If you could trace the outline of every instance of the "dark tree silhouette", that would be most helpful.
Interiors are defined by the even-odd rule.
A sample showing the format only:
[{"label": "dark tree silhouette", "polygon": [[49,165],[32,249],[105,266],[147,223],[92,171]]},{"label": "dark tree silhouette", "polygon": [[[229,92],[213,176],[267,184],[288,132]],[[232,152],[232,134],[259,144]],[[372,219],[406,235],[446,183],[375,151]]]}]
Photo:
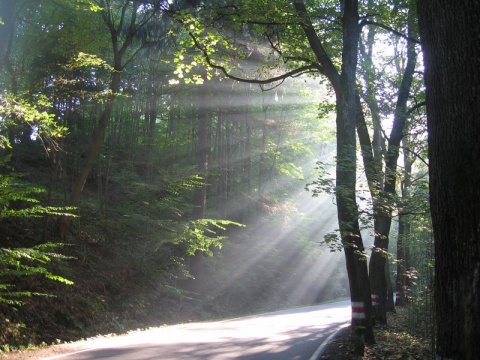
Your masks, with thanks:
[{"label": "dark tree silhouette", "polygon": [[435,301],[437,344],[437,359],[476,359],[480,350],[480,247],[480,56],[480,3],[475,0],[450,1],[446,0],[418,0],[419,23],[424,55],[429,144],[430,200],[435,243]]}]

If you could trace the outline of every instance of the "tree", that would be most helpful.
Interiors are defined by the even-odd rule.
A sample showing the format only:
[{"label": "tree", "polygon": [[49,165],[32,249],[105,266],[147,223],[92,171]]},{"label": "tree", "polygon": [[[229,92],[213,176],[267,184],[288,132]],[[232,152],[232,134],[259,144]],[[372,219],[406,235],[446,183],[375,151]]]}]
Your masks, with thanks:
[{"label": "tree", "polygon": [[[157,14],[162,4],[162,1],[155,1],[148,4],[141,4],[141,2],[106,0],[99,0],[98,3],[103,21],[111,36],[112,55],[111,76],[110,83],[107,90],[108,94],[96,128],[92,138],[92,142],[85,159],[84,164],[74,185],[71,194],[69,202],[69,206],[77,206],[80,200],[81,193],[95,161],[100,153],[105,133],[114,107],[114,103],[121,88],[121,79],[122,73],[126,67],[143,47],[145,44],[142,40],[140,33]],[[68,223],[69,218],[65,218],[60,227],[60,234],[64,236]],[[140,39],[140,44],[134,44]]]},{"label": "tree", "polygon": [[[48,296],[47,294],[26,289],[18,289],[15,282],[20,277],[33,277],[41,275],[50,280],[62,282],[66,284],[73,284],[73,282],[51,272],[48,268],[47,264],[54,260],[69,259],[64,255],[57,253],[57,249],[64,246],[60,243],[46,243],[28,247],[22,247],[12,242],[9,236],[5,234],[0,241],[0,304],[15,305],[21,305],[25,303],[24,299],[34,295],[41,296]],[[43,206],[36,196],[45,191],[20,180],[21,174],[17,173],[9,163],[10,157],[0,152],[0,223],[13,219],[32,219],[46,215],[71,216],[67,211],[72,209],[48,206]],[[53,115],[41,110],[45,103],[35,104],[30,104],[24,101],[19,101],[5,95],[0,97],[0,130],[4,127],[12,129],[25,123],[27,127],[37,127],[37,142],[41,139],[47,153],[56,145],[56,141],[66,130],[58,126],[53,120]],[[11,146],[8,140],[0,131],[0,151]]]},{"label": "tree", "polygon": [[[387,144],[377,145],[375,139],[378,126],[375,117],[379,117],[378,110],[379,106],[375,102],[375,93],[370,84],[374,81],[369,74],[371,70],[367,68],[367,88],[365,97],[371,110],[374,127],[374,140],[370,142],[362,114],[359,115],[357,128],[362,149],[365,170],[372,198],[375,240],[369,265],[372,296],[378,297],[378,304],[375,316],[382,323],[386,323],[387,295],[387,282],[386,273],[389,238],[393,211],[395,207],[395,200],[397,181],[397,165],[402,139],[406,135],[407,121],[409,115],[408,104],[416,65],[415,32],[415,1],[408,1],[407,33],[407,47],[406,64],[398,87],[396,103],[394,109],[392,129],[387,140]],[[384,148],[384,156],[378,149]],[[385,164],[383,169],[382,161],[383,155]]]},{"label": "tree", "polygon": [[16,80],[10,57],[11,55],[12,45],[14,37],[15,27],[15,8],[18,4],[18,2],[6,1],[0,1],[0,24],[2,31],[0,31],[0,71],[6,70],[10,77],[11,87],[13,92],[16,92],[17,88]]},{"label": "tree", "polygon": [[[343,42],[341,75],[337,72],[330,61],[321,60],[326,56],[315,34],[311,21],[302,23],[306,35],[317,57],[324,68],[335,90],[336,97],[337,151],[336,178],[336,193],[339,227],[341,237],[344,248],[347,270],[349,277],[350,289],[352,304],[352,324],[355,334],[361,340],[364,335],[367,342],[375,342],[372,329],[370,287],[368,281],[368,273],[366,265],[365,252],[359,227],[359,222],[358,206],[356,200],[356,121],[356,72],[359,36],[359,28],[358,1],[344,1],[343,6]],[[300,16],[305,19],[306,12],[304,2],[296,1],[295,5]],[[356,350],[363,355],[363,347],[360,343],[361,349]]]},{"label": "tree", "polygon": [[419,27],[424,55],[429,156],[430,200],[435,246],[435,301],[437,348],[437,359],[460,359],[469,360],[477,358],[480,351],[480,239],[480,141],[480,92],[480,2],[473,0],[465,0],[454,2],[443,0],[418,0]]}]

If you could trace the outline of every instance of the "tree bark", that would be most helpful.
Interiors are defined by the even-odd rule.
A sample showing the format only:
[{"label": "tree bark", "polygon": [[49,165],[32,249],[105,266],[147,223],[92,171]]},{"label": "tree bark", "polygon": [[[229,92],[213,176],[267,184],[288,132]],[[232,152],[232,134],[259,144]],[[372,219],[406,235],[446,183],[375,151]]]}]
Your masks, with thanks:
[{"label": "tree bark", "polygon": [[387,286],[386,310],[386,311],[389,312],[395,313],[396,312],[395,308],[395,304],[393,287],[390,274],[390,267],[388,262],[386,262],[385,269],[385,274]]},{"label": "tree bark", "polygon": [[[396,284],[396,293],[395,306],[405,306],[408,301],[407,291],[410,287],[411,283],[409,277],[408,278],[406,272],[410,267],[410,263],[408,247],[406,241],[410,233],[410,215],[400,214],[399,219],[397,243],[397,257],[396,261],[397,265]],[[404,151],[404,173],[401,187],[402,199],[407,199],[409,196],[410,190],[412,183],[411,177],[412,165],[408,155]],[[405,147],[407,142],[405,137],[403,141]]]},{"label": "tree bark", "polygon": [[246,136],[244,154],[243,158],[244,184],[245,188],[244,191],[246,195],[243,196],[244,202],[244,209],[246,216],[247,221],[250,221],[251,217],[251,209],[252,187],[252,160],[253,156],[252,133],[252,129],[249,111],[247,107],[244,121]]},{"label": "tree bark", "polygon": [[[210,136],[210,121],[207,109],[208,100],[207,99],[207,92],[208,88],[205,84],[198,88],[197,100],[198,112],[197,141],[196,146],[197,173],[201,176],[202,185],[195,188],[194,195],[194,205],[192,214],[192,218],[196,220],[205,218],[207,194],[207,181],[209,166],[209,150],[210,146],[209,142]],[[202,250],[197,250],[191,259],[190,264],[190,272],[193,276],[192,291],[202,300],[204,296],[205,285],[204,270],[204,254]]]},{"label": "tree bark", "polygon": [[437,359],[455,359],[470,360],[477,359],[480,352],[480,180],[480,3],[476,0],[418,0],[419,25],[424,55],[429,156],[430,202],[435,244],[435,304],[437,345],[436,349]]},{"label": "tree bark", "polygon": [[[371,306],[370,289],[364,249],[358,221],[359,215],[356,200],[356,73],[359,34],[359,28],[358,1],[354,0],[344,1],[342,67],[340,78],[340,85],[341,91],[337,96],[337,155],[336,178],[336,192],[339,226],[343,242],[345,246],[345,253],[350,284],[352,301],[352,325],[357,336],[359,329],[363,327],[365,332],[365,341],[369,343],[374,342],[371,317],[366,315],[371,313]],[[364,313],[355,312],[356,305],[362,307],[363,303]]]}]

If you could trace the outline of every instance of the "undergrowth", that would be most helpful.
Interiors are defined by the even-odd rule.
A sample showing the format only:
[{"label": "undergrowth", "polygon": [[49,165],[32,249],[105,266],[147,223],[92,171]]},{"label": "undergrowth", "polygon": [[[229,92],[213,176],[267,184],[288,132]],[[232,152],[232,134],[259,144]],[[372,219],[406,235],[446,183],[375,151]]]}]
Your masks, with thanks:
[{"label": "undergrowth", "polygon": [[349,360],[353,359],[372,360],[425,360],[434,359],[431,340],[416,332],[409,327],[408,314],[408,309],[403,307],[397,307],[397,313],[388,313],[388,325],[376,326],[375,331],[376,344],[366,346],[364,356],[362,357],[355,357],[353,349],[353,343],[351,339],[351,331],[350,327],[341,331],[330,343],[321,358],[324,360]]}]

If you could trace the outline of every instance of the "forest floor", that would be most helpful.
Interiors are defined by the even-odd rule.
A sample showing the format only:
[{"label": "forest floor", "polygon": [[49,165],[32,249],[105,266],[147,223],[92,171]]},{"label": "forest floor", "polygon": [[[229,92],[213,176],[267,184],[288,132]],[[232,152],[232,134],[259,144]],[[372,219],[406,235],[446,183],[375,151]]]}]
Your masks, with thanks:
[{"label": "forest floor", "polygon": [[393,360],[422,360],[432,359],[431,345],[428,339],[420,334],[412,334],[408,322],[405,308],[397,308],[397,313],[388,313],[388,325],[376,326],[375,330],[376,344],[366,346],[364,356],[355,356],[351,336],[351,327],[343,328],[329,343],[326,349],[320,358],[322,360]]}]

